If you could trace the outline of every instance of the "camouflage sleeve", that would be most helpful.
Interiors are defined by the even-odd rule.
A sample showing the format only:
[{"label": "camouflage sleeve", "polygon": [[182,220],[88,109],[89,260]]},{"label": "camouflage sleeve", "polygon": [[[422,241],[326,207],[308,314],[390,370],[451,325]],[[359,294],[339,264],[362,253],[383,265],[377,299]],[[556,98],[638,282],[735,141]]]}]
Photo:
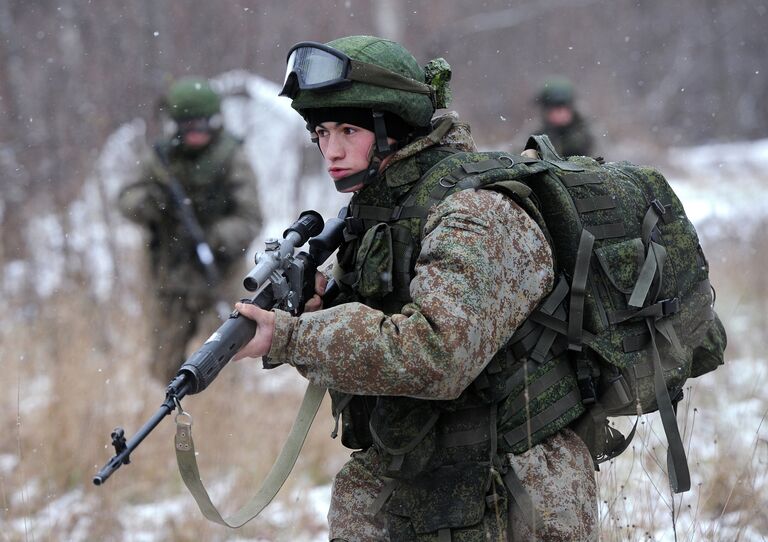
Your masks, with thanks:
[{"label": "camouflage sleeve", "polygon": [[211,229],[210,240],[212,247],[218,254],[230,259],[246,250],[258,233],[261,228],[263,220],[259,201],[258,184],[256,176],[242,149],[238,148],[233,157],[227,182],[231,184],[234,201],[233,212],[216,222]]},{"label": "camouflage sleeve", "polygon": [[130,220],[145,225],[158,222],[167,210],[170,204],[168,190],[159,179],[157,172],[158,165],[151,154],[148,154],[141,159],[141,171],[138,180],[125,186],[118,195],[117,204],[121,214]]},{"label": "camouflage sleeve", "polygon": [[467,190],[452,195],[434,209],[427,221],[422,249],[416,264],[416,274],[409,287],[413,302],[406,305],[401,313],[390,316],[359,303],[351,303],[294,318],[276,310],[276,325],[270,357],[292,364],[311,381],[346,393],[370,395],[391,395],[444,400],[456,398],[475,378],[551,287],[553,278],[551,252],[540,229],[517,205],[496,192]]}]

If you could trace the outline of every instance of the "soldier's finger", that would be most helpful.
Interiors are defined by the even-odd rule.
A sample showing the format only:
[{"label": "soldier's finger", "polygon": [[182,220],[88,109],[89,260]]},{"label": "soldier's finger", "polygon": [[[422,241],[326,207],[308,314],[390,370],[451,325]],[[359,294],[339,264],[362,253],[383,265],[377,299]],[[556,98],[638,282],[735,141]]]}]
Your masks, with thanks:
[{"label": "soldier's finger", "polygon": [[322,298],[316,294],[309,300],[305,303],[304,312],[313,312],[322,309]]},{"label": "soldier's finger", "polygon": [[328,281],[326,277],[321,273],[317,271],[315,278],[315,291],[318,295],[322,296],[325,291]]},{"label": "soldier's finger", "polygon": [[261,318],[264,311],[259,307],[250,303],[243,303],[239,302],[235,304],[235,308],[239,313],[248,318],[254,320],[258,322]]}]

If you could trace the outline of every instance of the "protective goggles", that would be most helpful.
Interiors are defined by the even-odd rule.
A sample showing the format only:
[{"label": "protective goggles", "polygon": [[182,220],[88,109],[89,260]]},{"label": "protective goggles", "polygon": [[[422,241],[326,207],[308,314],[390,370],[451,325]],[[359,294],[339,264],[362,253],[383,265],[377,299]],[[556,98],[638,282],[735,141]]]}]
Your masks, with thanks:
[{"label": "protective goggles", "polygon": [[353,81],[399,90],[432,96],[434,91],[431,86],[372,64],[352,59],[342,52],[323,44],[312,42],[300,42],[289,50],[284,85],[279,95],[295,98],[300,90],[337,90],[349,87]]}]

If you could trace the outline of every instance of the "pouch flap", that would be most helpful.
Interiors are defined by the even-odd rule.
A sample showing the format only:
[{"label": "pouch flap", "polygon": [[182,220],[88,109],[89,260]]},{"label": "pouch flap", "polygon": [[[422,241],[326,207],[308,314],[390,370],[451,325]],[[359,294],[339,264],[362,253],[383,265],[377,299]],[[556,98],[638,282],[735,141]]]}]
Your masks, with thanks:
[{"label": "pouch flap", "polygon": [[441,529],[451,529],[472,526],[482,521],[486,505],[485,498],[491,482],[491,471],[488,465],[474,463],[443,466],[417,479],[402,482],[394,492],[387,506],[388,513],[409,518],[416,533],[420,534],[436,532]]},{"label": "pouch flap", "polygon": [[595,253],[603,271],[613,286],[622,293],[631,294],[639,276],[644,260],[644,247],[641,239],[635,238],[594,249]]}]

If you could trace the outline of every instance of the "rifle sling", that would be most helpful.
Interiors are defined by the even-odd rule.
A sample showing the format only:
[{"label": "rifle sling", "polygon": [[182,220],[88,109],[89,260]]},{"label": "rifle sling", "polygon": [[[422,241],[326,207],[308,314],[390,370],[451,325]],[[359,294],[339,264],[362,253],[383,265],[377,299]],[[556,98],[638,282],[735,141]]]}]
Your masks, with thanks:
[{"label": "rifle sling", "polygon": [[194,498],[204,516],[210,521],[233,528],[238,528],[257,516],[273,499],[284,483],[292,469],[302,448],[310,427],[316,415],[327,389],[309,382],[298,413],[284,446],[265,479],[254,496],[241,509],[231,516],[224,518],[213,504],[200,478],[191,431],[191,422],[183,423],[185,416],[176,415],[177,431],[175,438],[176,457],[179,471],[186,486]]}]

